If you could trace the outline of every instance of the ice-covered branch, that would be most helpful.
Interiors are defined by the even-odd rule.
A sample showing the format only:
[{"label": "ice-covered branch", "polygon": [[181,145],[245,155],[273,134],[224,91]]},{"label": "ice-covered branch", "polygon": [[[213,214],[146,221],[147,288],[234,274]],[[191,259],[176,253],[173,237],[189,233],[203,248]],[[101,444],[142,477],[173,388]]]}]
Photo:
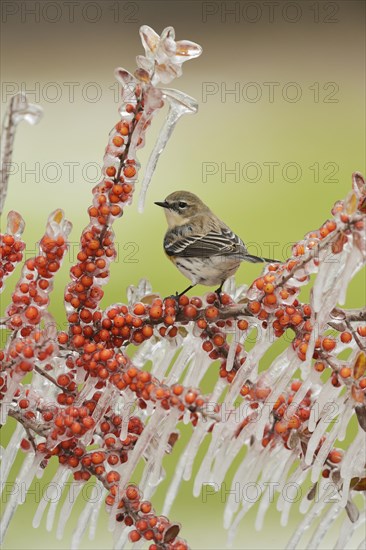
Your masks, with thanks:
[{"label": "ice-covered branch", "polygon": [[27,121],[31,125],[35,124],[40,120],[43,110],[38,106],[28,103],[25,93],[19,93],[12,97],[9,104],[4,117],[1,136],[1,153],[0,176],[0,215],[3,211],[7,192],[13,149],[14,137],[15,139],[16,126],[23,120]]}]

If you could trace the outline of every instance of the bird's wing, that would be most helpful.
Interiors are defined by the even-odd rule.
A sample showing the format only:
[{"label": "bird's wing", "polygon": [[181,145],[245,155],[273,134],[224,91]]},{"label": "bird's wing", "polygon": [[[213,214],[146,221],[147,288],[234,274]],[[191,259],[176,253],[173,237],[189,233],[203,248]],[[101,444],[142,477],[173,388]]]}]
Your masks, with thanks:
[{"label": "bird's wing", "polygon": [[198,257],[202,258],[217,255],[230,256],[237,255],[243,258],[247,252],[244,244],[236,234],[228,228],[224,227],[212,230],[204,235],[200,234],[196,235],[180,236],[169,231],[164,240],[164,249],[168,256],[193,257]]}]

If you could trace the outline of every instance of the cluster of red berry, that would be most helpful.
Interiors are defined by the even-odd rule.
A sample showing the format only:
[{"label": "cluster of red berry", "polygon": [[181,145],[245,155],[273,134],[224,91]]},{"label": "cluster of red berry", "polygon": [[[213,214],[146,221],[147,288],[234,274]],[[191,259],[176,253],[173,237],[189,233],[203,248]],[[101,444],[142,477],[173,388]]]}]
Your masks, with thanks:
[{"label": "cluster of red berry", "polygon": [[101,286],[108,281],[110,262],[114,260],[116,256],[113,232],[111,228],[113,222],[123,214],[123,206],[131,202],[137,173],[138,164],[133,154],[129,154],[131,142],[131,137],[144,109],[144,103],[141,86],[136,84],[133,90],[130,86],[129,102],[121,109],[121,121],[117,123],[110,134],[104,157],[102,182],[93,189],[93,203],[88,210],[90,222],[83,232],[81,238],[81,249],[77,256],[78,262],[71,268],[70,273],[73,280],[67,287],[65,293],[65,303],[68,314],[68,321],[70,325],[70,334],[74,339],[74,343],[77,348],[83,341],[94,335],[93,327],[100,319],[100,312],[98,306],[103,296]]},{"label": "cluster of red berry", "polygon": [[10,330],[19,330],[22,336],[28,336],[35,326],[39,325],[43,315],[47,310],[49,299],[48,295],[52,289],[54,275],[59,269],[67,248],[67,236],[72,226],[64,219],[62,211],[59,210],[50,215],[46,232],[39,244],[40,248],[39,255],[26,261],[19,281],[12,296],[12,301],[7,310],[8,319],[7,325]]},{"label": "cluster of red berry", "polygon": [[127,527],[134,527],[129,534],[129,538],[131,542],[136,542],[143,538],[151,543],[148,550],[187,550],[188,546],[186,542],[178,537],[180,529],[180,525],[176,523],[171,523],[167,517],[156,515],[150,501],[142,500],[140,492],[137,486],[131,484],[126,487],[118,504],[118,511],[116,517],[117,522],[124,522]]},{"label": "cluster of red berry", "polygon": [[23,252],[25,245],[21,238],[25,225],[24,221],[20,214],[14,211],[10,211],[7,218],[7,229],[5,234],[0,233],[0,292],[2,292],[4,281],[14,270],[17,264],[21,262],[23,258]]}]

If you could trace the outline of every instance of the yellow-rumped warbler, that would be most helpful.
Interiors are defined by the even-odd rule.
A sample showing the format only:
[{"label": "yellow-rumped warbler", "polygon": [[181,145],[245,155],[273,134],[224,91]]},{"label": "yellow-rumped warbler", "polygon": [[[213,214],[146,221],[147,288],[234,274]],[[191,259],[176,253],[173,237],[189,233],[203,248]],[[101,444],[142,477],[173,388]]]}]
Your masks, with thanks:
[{"label": "yellow-rumped warbler", "polygon": [[258,262],[277,262],[275,260],[254,256],[249,254],[242,240],[225,224],[194,194],[186,191],[176,191],[168,196],[163,202],[155,202],[155,204],[164,208],[168,224],[168,228],[164,240],[164,249],[168,257],[185,276],[193,283],[179,295],[186,292],[198,284],[209,286],[220,285],[216,291],[220,295],[223,282],[237,271],[241,261]]}]

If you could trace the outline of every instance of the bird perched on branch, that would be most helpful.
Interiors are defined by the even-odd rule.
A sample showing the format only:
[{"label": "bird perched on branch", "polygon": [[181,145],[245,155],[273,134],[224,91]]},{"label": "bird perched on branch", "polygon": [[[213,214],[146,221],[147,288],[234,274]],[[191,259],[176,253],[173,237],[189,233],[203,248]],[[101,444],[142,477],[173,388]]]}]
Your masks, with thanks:
[{"label": "bird perched on branch", "polygon": [[198,284],[209,286],[219,285],[216,291],[220,296],[222,286],[226,279],[234,274],[243,260],[254,263],[261,262],[276,262],[278,261],[249,254],[243,241],[204,204],[195,194],[185,191],[176,191],[168,196],[164,201],[154,203],[164,208],[168,224],[168,228],[164,240],[164,249],[168,257],[183,274],[193,283],[183,291],[180,296]]}]

